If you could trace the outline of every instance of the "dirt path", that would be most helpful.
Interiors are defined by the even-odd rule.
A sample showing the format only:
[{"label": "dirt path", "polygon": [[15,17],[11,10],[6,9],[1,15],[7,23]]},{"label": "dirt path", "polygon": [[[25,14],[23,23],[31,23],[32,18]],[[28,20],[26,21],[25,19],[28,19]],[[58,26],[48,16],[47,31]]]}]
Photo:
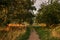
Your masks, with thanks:
[{"label": "dirt path", "polygon": [[28,40],[40,40],[38,35],[35,30],[32,30],[30,34],[30,36]]}]

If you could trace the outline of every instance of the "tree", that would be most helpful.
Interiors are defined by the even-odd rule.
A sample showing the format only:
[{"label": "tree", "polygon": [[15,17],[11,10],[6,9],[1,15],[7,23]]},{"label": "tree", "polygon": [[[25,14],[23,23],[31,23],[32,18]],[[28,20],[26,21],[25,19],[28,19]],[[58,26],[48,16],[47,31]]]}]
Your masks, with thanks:
[{"label": "tree", "polygon": [[60,19],[60,7],[59,9],[60,5],[59,7],[60,3],[59,4],[57,0],[57,2],[55,1],[54,3],[46,5],[41,6],[41,9],[39,11],[39,13],[38,13],[36,18],[38,22],[46,23],[48,25],[46,26],[51,26],[53,24],[58,24]]},{"label": "tree", "polygon": [[[32,6],[34,4],[33,1],[29,0],[1,0],[0,3],[0,19],[2,22],[2,24],[9,23],[12,21],[13,21],[17,19],[21,22],[23,21],[27,21],[25,20],[30,18],[31,19],[35,16],[28,10],[34,10],[35,8],[36,7]],[[3,13],[4,13],[4,14],[3,15]],[[15,21],[15,22],[16,22],[17,21]]]}]

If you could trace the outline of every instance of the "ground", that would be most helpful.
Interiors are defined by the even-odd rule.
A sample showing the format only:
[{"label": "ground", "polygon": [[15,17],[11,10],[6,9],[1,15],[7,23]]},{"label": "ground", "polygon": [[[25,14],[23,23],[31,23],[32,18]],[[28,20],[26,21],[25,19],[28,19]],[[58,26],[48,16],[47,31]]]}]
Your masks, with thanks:
[{"label": "ground", "polygon": [[36,31],[33,29],[33,31],[32,29],[28,40],[40,40],[38,35]]}]

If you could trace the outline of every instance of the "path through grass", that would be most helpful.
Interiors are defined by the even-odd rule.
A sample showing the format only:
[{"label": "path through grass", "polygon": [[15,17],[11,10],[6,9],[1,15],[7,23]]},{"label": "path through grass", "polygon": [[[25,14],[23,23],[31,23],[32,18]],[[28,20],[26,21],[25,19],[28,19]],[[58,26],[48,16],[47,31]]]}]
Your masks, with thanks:
[{"label": "path through grass", "polygon": [[31,32],[28,40],[40,40],[39,37],[39,36],[35,30],[33,29],[31,29]]}]

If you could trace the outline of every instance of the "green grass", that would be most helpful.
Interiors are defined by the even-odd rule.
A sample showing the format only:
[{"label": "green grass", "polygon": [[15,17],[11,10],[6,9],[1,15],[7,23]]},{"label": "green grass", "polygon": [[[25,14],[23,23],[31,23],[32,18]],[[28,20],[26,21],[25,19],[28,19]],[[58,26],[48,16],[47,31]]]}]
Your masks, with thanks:
[{"label": "green grass", "polygon": [[22,35],[20,35],[20,38],[19,36],[17,40],[28,40],[28,39],[30,35],[30,29],[31,28],[27,27],[26,33]]},{"label": "green grass", "polygon": [[50,33],[52,32],[48,29],[47,28],[35,27],[35,29],[37,32],[41,40],[60,40],[59,38],[57,38],[51,37]]}]

